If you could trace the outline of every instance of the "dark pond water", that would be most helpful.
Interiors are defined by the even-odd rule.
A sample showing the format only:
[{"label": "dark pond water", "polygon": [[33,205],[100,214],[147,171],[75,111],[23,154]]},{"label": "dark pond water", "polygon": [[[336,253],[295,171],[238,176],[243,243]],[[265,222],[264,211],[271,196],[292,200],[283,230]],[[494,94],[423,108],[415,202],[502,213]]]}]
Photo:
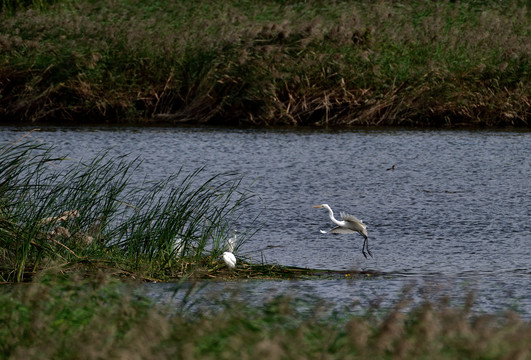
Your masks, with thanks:
[{"label": "dark pond water", "polygon": [[[448,296],[458,303],[472,290],[476,293],[476,308],[481,311],[497,312],[512,308],[531,318],[531,132],[506,131],[393,130],[316,131],[216,129],[206,128],[46,128],[32,134],[31,138],[56,146],[58,151],[79,159],[90,159],[103,149],[111,149],[111,154],[137,156],[144,159],[137,176],[160,179],[178,171],[182,167],[187,173],[205,165],[205,177],[227,171],[237,171],[245,175],[245,182],[258,196],[246,209],[250,217],[260,214],[260,229],[240,250],[240,255],[269,263],[346,271],[362,270],[380,273],[385,275],[356,279],[340,278],[321,280],[230,282],[209,284],[209,289],[239,288],[241,296],[257,301],[275,294],[287,292],[297,296],[317,296],[340,306],[349,306],[355,302],[361,307],[375,301],[395,299],[406,285],[414,284],[413,298]],[[375,258],[365,259],[361,252],[361,235],[323,235],[318,230],[331,228],[331,223],[325,210],[311,207],[326,202],[336,211],[348,211],[367,223],[370,248]],[[152,284],[146,287],[151,296],[167,302],[173,293],[173,284]],[[28,129],[0,128],[1,143],[18,139]],[[246,224],[236,224],[242,230]]]}]

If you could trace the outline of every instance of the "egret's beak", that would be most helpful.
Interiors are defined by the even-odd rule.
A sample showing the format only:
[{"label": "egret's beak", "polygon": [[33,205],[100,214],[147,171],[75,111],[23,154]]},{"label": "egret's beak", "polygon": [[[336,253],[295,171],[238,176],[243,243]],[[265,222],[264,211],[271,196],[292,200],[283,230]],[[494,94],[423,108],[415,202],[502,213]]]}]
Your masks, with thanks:
[{"label": "egret's beak", "polygon": [[311,206],[314,208],[318,208],[322,207],[322,205],[319,205],[315,206]]}]

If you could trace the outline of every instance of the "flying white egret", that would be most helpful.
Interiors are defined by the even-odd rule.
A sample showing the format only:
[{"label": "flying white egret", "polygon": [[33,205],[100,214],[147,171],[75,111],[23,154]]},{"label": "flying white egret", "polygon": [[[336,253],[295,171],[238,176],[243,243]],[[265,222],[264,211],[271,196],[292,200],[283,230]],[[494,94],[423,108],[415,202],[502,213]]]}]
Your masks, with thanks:
[{"label": "flying white egret", "polygon": [[222,255],[223,260],[227,266],[231,269],[234,269],[236,265],[236,259],[233,253],[231,252],[224,252]]},{"label": "flying white egret", "polygon": [[368,244],[368,237],[367,233],[366,226],[363,222],[354,216],[340,211],[341,221],[335,218],[332,210],[328,204],[321,204],[323,205],[312,206],[315,208],[324,208],[328,210],[330,219],[338,226],[333,228],[328,231],[320,230],[323,233],[344,234],[348,234],[356,232],[360,234],[364,237],[364,241],[362,249],[363,256],[364,255],[366,259],[367,257],[365,250],[366,249],[368,254],[373,257],[369,249]]}]

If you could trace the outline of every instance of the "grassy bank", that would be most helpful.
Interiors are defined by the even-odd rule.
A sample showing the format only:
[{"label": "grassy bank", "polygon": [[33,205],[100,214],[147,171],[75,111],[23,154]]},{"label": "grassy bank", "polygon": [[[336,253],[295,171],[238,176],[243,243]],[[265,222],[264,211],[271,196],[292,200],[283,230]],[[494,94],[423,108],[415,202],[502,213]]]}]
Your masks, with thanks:
[{"label": "grassy bank", "polygon": [[156,2],[99,0],[81,2],[68,0],[29,2],[4,0],[0,20],[0,121],[5,123],[42,122],[87,123],[91,122],[188,123],[267,125],[422,125],[529,126],[531,110],[531,16],[524,2],[476,1],[441,2],[421,1],[351,1],[325,2],[267,1],[177,2],[161,0]]},{"label": "grassy bank", "polygon": [[[235,225],[243,214],[244,206],[253,195],[241,187],[242,176],[234,173],[225,173],[207,177],[202,168],[188,174],[179,173],[161,181],[135,178],[135,169],[140,164],[139,160],[111,157],[104,153],[85,163],[57,154],[52,146],[21,140],[0,147],[0,282],[20,282],[32,277],[39,270],[53,268],[66,272],[73,271],[92,272],[104,269],[120,276],[154,279],[264,276],[278,270],[262,265],[253,266],[241,258],[236,270],[229,271],[219,257],[227,248]],[[250,228],[239,229],[233,252],[238,256],[238,250],[255,231],[252,219],[246,219]]]},{"label": "grassy bank", "polygon": [[60,276],[41,275],[38,281],[10,289],[0,288],[0,358],[19,359],[37,358],[72,359],[112,358],[203,359],[257,359],[319,359],[326,358],[385,359],[528,359],[531,351],[531,325],[513,313],[501,315],[478,315],[470,312],[469,304],[458,306],[444,303],[436,304],[425,303],[406,311],[407,299],[400,301],[391,309],[373,308],[356,315],[346,311],[326,312],[326,307],[299,299],[277,298],[258,306],[231,300],[220,300],[216,308],[203,307],[200,299],[188,298],[186,305],[165,309],[152,304],[147,298],[132,294],[131,289],[104,276],[89,280]]}]

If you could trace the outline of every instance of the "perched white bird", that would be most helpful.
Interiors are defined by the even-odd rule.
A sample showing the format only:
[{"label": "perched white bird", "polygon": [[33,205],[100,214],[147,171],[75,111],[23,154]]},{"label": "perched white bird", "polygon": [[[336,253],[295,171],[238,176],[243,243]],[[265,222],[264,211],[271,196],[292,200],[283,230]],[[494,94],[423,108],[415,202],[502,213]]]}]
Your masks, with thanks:
[{"label": "perched white bird", "polygon": [[234,269],[236,265],[236,259],[233,253],[231,252],[224,252],[222,255],[223,260],[227,266],[231,269]]},{"label": "perched white bird", "polygon": [[181,256],[184,249],[184,243],[182,239],[183,238],[177,238],[173,240],[172,248],[172,252],[177,256]]},{"label": "perched white bird", "polygon": [[367,257],[365,250],[366,249],[368,254],[373,257],[369,249],[368,244],[368,237],[366,227],[362,220],[360,220],[354,216],[340,211],[341,221],[335,218],[332,210],[328,204],[321,204],[323,205],[312,206],[315,208],[326,208],[329,212],[329,216],[333,223],[335,223],[337,226],[333,228],[328,231],[320,230],[323,233],[344,234],[348,234],[356,232],[360,234],[364,237],[364,241],[362,249],[363,256],[364,255],[366,259]]}]

